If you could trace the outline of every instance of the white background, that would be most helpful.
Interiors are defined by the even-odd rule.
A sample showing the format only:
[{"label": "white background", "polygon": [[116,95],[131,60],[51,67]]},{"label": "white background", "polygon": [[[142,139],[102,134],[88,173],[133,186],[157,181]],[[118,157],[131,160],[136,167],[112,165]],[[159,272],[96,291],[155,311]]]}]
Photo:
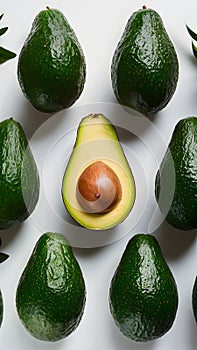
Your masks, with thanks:
[{"label": "white background", "polygon": [[[144,171],[146,181],[145,190],[135,202],[140,204],[145,203],[143,212],[135,226],[131,221],[130,231],[114,243],[94,248],[72,248],[82,268],[87,288],[87,301],[84,315],[80,324],[76,331],[66,339],[55,343],[49,343],[38,341],[28,334],[21,324],[17,316],[15,306],[15,293],[18,280],[39,236],[43,233],[42,229],[53,230],[48,217],[42,216],[42,224],[30,218],[24,223],[9,230],[0,232],[3,243],[1,250],[10,255],[9,259],[0,265],[0,287],[3,294],[5,310],[3,322],[0,332],[0,347],[9,350],[40,350],[51,349],[58,350],[65,349],[74,350],[79,349],[94,350],[151,350],[164,350],[177,348],[181,350],[196,350],[197,338],[197,327],[194,320],[191,304],[191,294],[195,276],[197,272],[196,232],[182,232],[173,228],[164,222],[152,232],[157,237],[166,259],[176,279],[179,292],[179,306],[176,319],[170,331],[157,341],[146,343],[136,343],[123,336],[115,326],[108,307],[108,292],[111,279],[127,243],[133,234],[140,232],[148,232],[154,208],[154,180],[157,164],[151,157],[146,156],[147,149],[140,143],[127,139],[125,147],[135,154]],[[110,104],[116,102],[111,86],[110,75],[111,58],[128,19],[132,13],[143,6],[145,2],[128,0],[120,1],[105,0],[93,1],[87,0],[47,1],[39,0],[29,1],[21,0],[15,1],[1,0],[0,12],[5,14],[0,23],[0,27],[8,26],[9,30],[0,40],[1,45],[17,53],[16,58],[0,66],[0,120],[10,117],[20,121],[30,141],[38,164],[42,155],[42,149],[50,148],[48,134],[40,128],[42,124],[48,126],[52,117],[36,111],[23,96],[18,84],[16,71],[18,55],[36,14],[47,6],[58,8],[64,13],[77,35],[85,54],[87,66],[87,77],[84,90],[80,98],[70,110],[55,119],[58,131],[58,121],[63,117],[65,127],[75,113],[77,118],[86,116],[79,113],[88,111],[93,113],[98,112],[97,107],[110,113]],[[179,1],[147,1],[145,5],[158,11],[173,42],[179,58],[180,72],[177,90],[167,107],[151,119],[148,127],[143,133],[143,137],[151,147],[151,152],[156,155],[157,161],[161,160],[175,125],[179,119],[192,115],[197,115],[197,61],[192,57],[190,39],[185,27],[185,22],[197,31],[196,12],[197,8],[195,0]],[[56,177],[61,178],[53,171],[51,181],[56,181]],[[154,137],[154,125],[161,138]],[[140,193],[139,182],[142,177],[136,179]],[[41,172],[41,181],[46,174]],[[40,137],[33,137],[37,131]],[[58,217],[54,212],[54,222]],[[90,105],[83,109],[81,105]],[[91,234],[89,238],[91,247]]]}]

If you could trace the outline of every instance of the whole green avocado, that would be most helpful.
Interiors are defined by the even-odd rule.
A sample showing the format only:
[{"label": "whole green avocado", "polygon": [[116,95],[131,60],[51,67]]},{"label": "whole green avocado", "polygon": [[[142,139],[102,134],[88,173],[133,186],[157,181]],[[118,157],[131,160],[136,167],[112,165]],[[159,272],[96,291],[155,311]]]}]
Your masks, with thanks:
[{"label": "whole green avocado", "polygon": [[133,236],[128,243],[117,268],[111,281],[109,293],[109,300],[110,310],[116,325],[123,334],[132,340],[144,342],[154,340],[162,336],[169,331],[172,326],[176,316],[178,305],[178,293],[175,280],[165,260],[160,247],[155,237],[150,234],[139,234]]},{"label": "whole green avocado", "polygon": [[54,342],[66,337],[74,331],[80,323],[84,310],[86,298],[86,289],[84,280],[81,269],[66,238],[62,234],[56,233],[48,232],[41,235],[36,244],[19,281],[16,292],[16,307],[19,318],[26,329],[32,336],[40,340]]},{"label": "whole green avocado", "polygon": [[34,19],[31,30],[20,52],[18,63],[18,80],[21,88],[24,94],[34,107],[39,110],[48,113],[56,112],[69,107],[77,100],[83,91],[86,75],[86,67],[85,58],[83,52],[76,35],[61,11],[54,9],[47,8],[41,11]]},{"label": "whole green avocado", "polygon": [[173,226],[182,230],[192,230],[197,228],[197,117],[186,117],[178,122],[175,127],[168,147],[157,173],[155,181],[155,193],[161,212],[166,216],[166,220]]},{"label": "whole green avocado", "polygon": [[23,129],[20,123],[11,118],[1,121],[0,124],[0,204],[0,229],[6,229],[16,224],[25,220],[34,210],[39,197],[39,189],[40,187],[38,169]]},{"label": "whole green avocado", "polygon": [[113,55],[111,67],[111,75],[112,85],[116,98],[121,104],[138,111],[146,115],[150,115],[164,108],[170,101],[175,91],[177,85],[179,70],[179,65],[177,55],[174,47],[167,33],[160,15],[152,9],[145,7],[137,11],[132,14],[128,21],[124,31]]}]

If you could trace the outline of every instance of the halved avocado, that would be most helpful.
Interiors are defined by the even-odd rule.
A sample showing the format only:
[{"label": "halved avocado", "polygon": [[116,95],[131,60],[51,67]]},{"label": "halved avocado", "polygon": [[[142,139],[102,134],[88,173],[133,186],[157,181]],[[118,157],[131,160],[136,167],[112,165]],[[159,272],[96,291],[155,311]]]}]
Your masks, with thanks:
[{"label": "halved avocado", "polygon": [[133,175],[117,135],[115,128],[108,119],[101,114],[90,114],[82,119],[79,125],[77,132],[76,141],[70,158],[64,174],[62,186],[62,195],[65,206],[67,210],[70,214],[78,223],[87,228],[97,230],[102,230],[110,228],[124,221],[132,209],[135,199],[135,183]]}]

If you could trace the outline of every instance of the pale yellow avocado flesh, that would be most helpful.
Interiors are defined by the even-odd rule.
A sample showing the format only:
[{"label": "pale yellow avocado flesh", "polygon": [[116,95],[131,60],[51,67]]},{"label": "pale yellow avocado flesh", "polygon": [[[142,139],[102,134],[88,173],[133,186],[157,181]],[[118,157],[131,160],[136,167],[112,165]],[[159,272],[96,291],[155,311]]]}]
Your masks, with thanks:
[{"label": "pale yellow avocado flesh", "polygon": [[[64,175],[62,186],[62,194],[64,203],[67,210],[70,214],[78,223],[87,228],[97,230],[104,230],[115,226],[125,220],[132,208],[135,200],[135,184],[132,172],[125,156],[114,127],[107,118],[106,118],[101,114],[91,114],[81,120],[77,133],[76,141]],[[122,190],[122,195],[121,199],[115,208],[109,212],[104,214],[94,214],[85,212],[77,200],[76,191],[78,180],[81,174],[90,164],[96,161],[101,161],[105,163],[114,170],[120,182]]]}]

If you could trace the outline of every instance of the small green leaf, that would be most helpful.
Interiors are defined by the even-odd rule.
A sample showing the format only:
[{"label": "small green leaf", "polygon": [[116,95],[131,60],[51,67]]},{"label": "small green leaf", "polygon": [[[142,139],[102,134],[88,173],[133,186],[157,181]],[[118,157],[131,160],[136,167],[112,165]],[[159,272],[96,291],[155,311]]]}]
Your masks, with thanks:
[{"label": "small green leaf", "polygon": [[186,25],[187,30],[191,37],[196,41],[197,41],[197,33],[196,33],[192,30]]},{"label": "small green leaf", "polygon": [[[0,46],[0,64],[1,64],[15,57],[16,55],[15,53]],[[4,28],[0,28],[0,36],[2,36],[8,29],[8,27],[2,27]],[[0,20],[1,20],[4,14],[1,14],[0,16]]]},{"label": "small green leaf", "polygon": [[5,62],[10,59],[14,58],[16,55],[15,53],[3,48],[3,47],[0,46],[0,64],[1,64]]},{"label": "small green leaf", "polygon": [[5,253],[0,252],[0,263],[1,263],[8,259],[8,257],[10,256]]},{"label": "small green leaf", "polygon": [[4,28],[0,28],[0,36],[4,34],[8,29],[8,27],[2,27]]},{"label": "small green leaf", "polygon": [[192,41],[192,50],[195,57],[196,59],[197,57],[197,45],[196,47]]}]

